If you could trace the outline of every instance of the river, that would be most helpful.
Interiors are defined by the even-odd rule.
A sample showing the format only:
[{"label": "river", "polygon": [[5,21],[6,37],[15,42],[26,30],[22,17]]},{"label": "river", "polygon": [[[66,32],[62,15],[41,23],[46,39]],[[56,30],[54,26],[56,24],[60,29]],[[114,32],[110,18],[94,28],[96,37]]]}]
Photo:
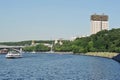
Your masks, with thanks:
[{"label": "river", "polygon": [[49,54],[45,53],[37,54],[33,54],[25,53],[24,55],[23,53],[23,58],[15,59],[7,59],[6,60],[5,55],[0,55],[0,80],[120,80],[120,63],[117,62],[111,59],[97,57],[83,56],[78,55],[62,54]]}]

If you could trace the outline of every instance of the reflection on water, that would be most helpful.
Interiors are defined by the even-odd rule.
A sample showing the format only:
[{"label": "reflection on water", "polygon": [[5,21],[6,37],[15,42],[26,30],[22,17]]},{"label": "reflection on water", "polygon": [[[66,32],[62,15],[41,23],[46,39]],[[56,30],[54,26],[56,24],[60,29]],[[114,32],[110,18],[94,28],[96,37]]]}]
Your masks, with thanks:
[{"label": "reflection on water", "polygon": [[110,59],[101,58],[95,57],[84,56],[74,55],[69,55],[51,54],[45,54],[41,53],[43,54],[26,54],[22,55],[24,56],[23,58],[15,59],[7,59],[6,60],[5,55],[0,55],[0,79],[3,80],[119,80],[120,78],[120,74],[119,72],[120,68],[120,64]]}]

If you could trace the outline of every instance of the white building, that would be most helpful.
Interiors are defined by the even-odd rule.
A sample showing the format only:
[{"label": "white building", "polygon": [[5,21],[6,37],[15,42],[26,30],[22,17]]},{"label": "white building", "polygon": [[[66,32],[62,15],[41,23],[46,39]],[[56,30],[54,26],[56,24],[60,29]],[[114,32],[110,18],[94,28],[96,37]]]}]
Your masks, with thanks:
[{"label": "white building", "polygon": [[58,40],[55,40],[54,44],[57,44],[58,42]]},{"label": "white building", "polygon": [[108,30],[109,29],[108,16],[103,14],[104,15],[99,15],[93,14],[95,15],[91,15],[91,34],[95,34],[100,31],[103,30]]}]

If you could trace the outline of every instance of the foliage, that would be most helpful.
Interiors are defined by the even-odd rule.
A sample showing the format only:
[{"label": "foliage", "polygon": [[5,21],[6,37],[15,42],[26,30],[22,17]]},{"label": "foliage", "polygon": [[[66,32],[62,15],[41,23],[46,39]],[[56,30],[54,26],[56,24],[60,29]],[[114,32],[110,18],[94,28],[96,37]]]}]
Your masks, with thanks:
[{"label": "foliage", "polygon": [[[35,41],[35,43],[39,43],[39,45],[26,47],[23,49],[26,51],[34,51],[32,50],[39,51],[48,51],[51,49],[48,47],[43,45],[43,43],[45,43],[53,44],[53,50],[55,51],[64,52],[70,52],[79,53],[94,52],[118,52],[119,54],[120,50],[120,28],[116,29],[108,30],[103,30],[99,32],[96,34],[94,34],[88,37],[77,38],[76,40],[72,41],[66,40],[62,40],[62,43],[64,44],[58,44],[60,43],[54,44],[53,43],[53,40],[49,41],[51,40],[48,40],[44,41],[46,40]],[[31,42],[33,41],[23,41],[19,42],[8,42],[0,43],[0,45],[17,45],[21,46],[20,45],[24,46],[27,45],[31,45]]]},{"label": "foliage", "polygon": [[39,44],[35,46],[29,46],[24,48],[24,51],[32,52],[33,51],[39,52],[50,51],[50,48],[46,46],[43,45],[43,44]]},{"label": "foliage", "polygon": [[[79,53],[80,52],[120,52],[120,29],[114,29],[110,30],[105,30],[101,31],[96,34],[90,35],[92,36],[82,38],[78,38],[75,40],[73,45],[79,46],[76,48],[75,49],[79,48],[78,47],[80,48],[76,51]],[[81,49],[82,46],[83,49]]]},{"label": "foliage", "polygon": [[54,44],[53,50],[55,51],[62,52],[68,52],[72,51],[72,46],[71,48],[72,43],[69,41],[62,41],[63,44],[62,45],[58,44],[60,43]]},{"label": "foliage", "polygon": [[94,34],[88,37],[77,38],[76,40],[72,41],[68,41],[65,43],[64,41],[63,45],[56,44],[54,47],[55,51],[71,51],[75,53],[76,54],[80,53],[93,52],[120,52],[120,29],[113,29],[111,30],[105,30],[101,31],[96,34]]}]

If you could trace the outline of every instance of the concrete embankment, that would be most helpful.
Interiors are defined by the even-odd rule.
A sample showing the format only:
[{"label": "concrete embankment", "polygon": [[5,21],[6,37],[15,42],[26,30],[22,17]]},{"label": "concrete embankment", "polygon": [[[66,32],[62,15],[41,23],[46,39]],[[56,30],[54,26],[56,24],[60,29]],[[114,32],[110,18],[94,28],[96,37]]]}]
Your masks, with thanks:
[{"label": "concrete embankment", "polygon": [[73,54],[73,52],[55,52],[53,53],[62,54]]},{"label": "concrete embankment", "polygon": [[112,58],[118,55],[118,53],[108,52],[91,52],[84,54],[90,56],[95,56],[108,58]]},{"label": "concrete embankment", "polygon": [[120,62],[120,53],[107,52],[88,52],[90,53],[86,53],[85,55],[90,56],[96,56],[101,57],[110,58],[119,62]]}]

